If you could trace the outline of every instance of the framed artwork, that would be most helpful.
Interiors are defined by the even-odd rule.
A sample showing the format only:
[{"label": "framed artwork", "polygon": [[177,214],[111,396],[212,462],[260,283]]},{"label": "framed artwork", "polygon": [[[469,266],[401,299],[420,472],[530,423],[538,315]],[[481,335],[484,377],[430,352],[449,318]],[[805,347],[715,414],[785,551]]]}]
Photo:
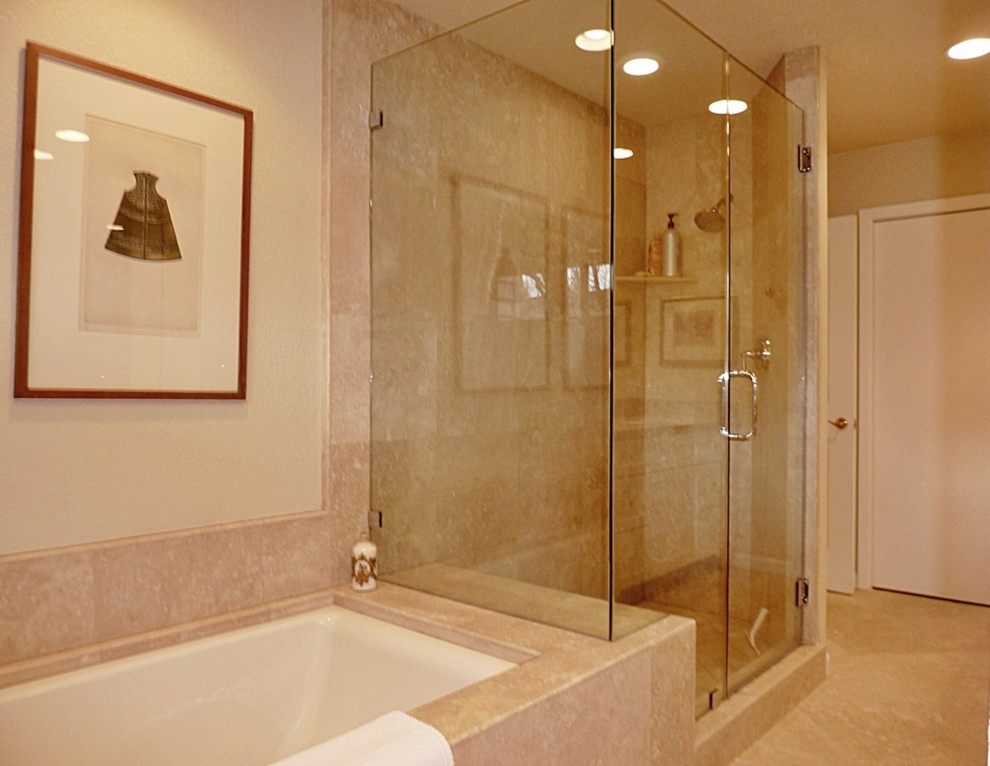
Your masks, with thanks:
[{"label": "framed artwork", "polygon": [[661,320],[661,363],[691,365],[722,364],[725,356],[726,330],[726,299],[722,296],[675,298],[662,301]]},{"label": "framed artwork", "polygon": [[467,391],[541,388],[548,385],[549,350],[548,331],[548,207],[545,199],[469,177],[456,178],[455,212],[457,249],[456,288],[459,380],[462,388]]},{"label": "framed artwork", "polygon": [[[566,283],[565,296],[566,321],[565,325],[566,381],[571,388],[606,387],[609,381],[610,318],[612,295],[612,270],[608,245],[608,220],[606,216],[568,207],[562,211]],[[627,348],[622,342],[622,348],[617,350],[616,362],[620,364]],[[619,333],[626,328],[620,324]]]},{"label": "framed artwork", "polygon": [[613,314],[613,360],[616,367],[625,367],[630,365],[630,347],[632,343],[632,324],[633,310],[632,301],[628,300],[623,301],[615,300]]},{"label": "framed artwork", "polygon": [[14,396],[19,397],[245,399],[246,392],[247,313],[252,134],[253,115],[249,110],[71,54],[28,42],[26,51],[20,209]]}]

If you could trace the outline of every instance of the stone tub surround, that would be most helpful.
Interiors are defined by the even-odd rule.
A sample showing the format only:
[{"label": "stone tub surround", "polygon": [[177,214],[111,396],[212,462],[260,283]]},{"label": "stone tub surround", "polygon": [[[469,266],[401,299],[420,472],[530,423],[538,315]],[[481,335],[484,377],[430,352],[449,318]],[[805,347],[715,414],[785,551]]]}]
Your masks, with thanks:
[{"label": "stone tub surround", "polygon": [[370,594],[356,594],[348,588],[334,589],[334,601],[346,607],[513,661],[532,656],[517,668],[410,711],[415,716],[439,729],[451,744],[455,760],[460,766],[481,766],[532,763],[625,766],[632,764],[692,764],[694,757],[694,623],[681,617],[667,617],[619,641],[608,642],[387,584]]},{"label": "stone tub surround", "polygon": [[695,764],[709,766],[728,763],[824,679],[825,647],[801,647],[695,724],[694,713],[695,623],[679,616],[667,616],[620,640],[609,642],[385,583],[372,593],[356,593],[344,585],[293,597],[8,664],[0,670],[0,688],[66,672],[308,611],[332,603],[520,664],[520,668],[413,710],[414,715],[441,730],[451,743],[458,764],[474,765],[527,763],[536,757],[548,763],[589,764]]},{"label": "stone tub surround", "polygon": [[624,639],[611,643],[386,584],[374,592],[357,594],[346,585],[256,607],[15,664],[0,675],[0,686],[26,681],[298,613],[331,603],[518,663],[519,667],[410,711],[416,717],[438,728],[451,744],[456,762],[462,766],[540,762],[548,763],[669,766],[694,763],[694,624],[690,620],[669,616]]},{"label": "stone tub surround", "polygon": [[[17,682],[106,660],[105,652],[131,653],[157,647],[166,636],[218,622],[221,631],[237,625],[237,619],[270,619],[272,605],[344,581],[333,562],[345,560],[327,555],[334,524],[324,512],[309,513],[20,554],[0,556],[0,684]],[[151,643],[129,651],[124,648],[136,640]]]}]

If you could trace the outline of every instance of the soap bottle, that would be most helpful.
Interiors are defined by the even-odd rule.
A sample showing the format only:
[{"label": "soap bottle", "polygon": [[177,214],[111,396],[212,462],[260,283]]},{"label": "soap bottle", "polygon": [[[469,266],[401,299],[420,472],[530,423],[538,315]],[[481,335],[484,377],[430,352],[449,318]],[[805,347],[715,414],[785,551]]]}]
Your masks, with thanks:
[{"label": "soap bottle", "polygon": [[362,532],[359,540],[354,545],[352,549],[351,567],[352,579],[351,585],[354,590],[363,591],[373,591],[377,586],[378,569],[376,544],[370,540],[368,532]]},{"label": "soap bottle", "polygon": [[662,277],[681,277],[681,244],[680,233],[676,230],[674,219],[678,213],[667,213],[667,227],[663,234],[662,240],[663,244]]}]

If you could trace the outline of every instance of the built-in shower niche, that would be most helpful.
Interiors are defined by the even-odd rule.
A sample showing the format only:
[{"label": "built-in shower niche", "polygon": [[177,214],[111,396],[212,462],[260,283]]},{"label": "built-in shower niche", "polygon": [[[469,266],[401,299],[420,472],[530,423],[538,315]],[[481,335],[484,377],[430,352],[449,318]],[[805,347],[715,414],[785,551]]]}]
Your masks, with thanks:
[{"label": "built-in shower niche", "polygon": [[[698,620],[699,700],[720,699],[751,675],[752,669],[798,643],[800,619],[792,604],[795,565],[799,565],[803,483],[803,291],[800,186],[789,161],[801,136],[800,111],[658,1],[616,2],[614,48],[592,53],[574,46],[582,30],[611,27],[611,7],[603,2],[571,2],[565,19],[554,2],[533,0],[375,63],[371,99],[383,122],[372,134],[372,406],[371,503],[384,522],[375,533],[385,580],[606,638],[617,638],[672,611]],[[683,251],[676,275],[650,273],[649,244],[665,227],[672,212]],[[720,389],[719,374],[744,369],[759,380],[758,434],[750,440],[726,439],[752,426],[750,377],[735,375]],[[621,71],[626,58],[655,51],[660,72],[633,79]],[[732,116],[711,113],[709,103],[744,100],[748,110]],[[772,362],[744,355],[765,337],[773,339]],[[613,159],[615,147],[633,151],[626,159]]]}]

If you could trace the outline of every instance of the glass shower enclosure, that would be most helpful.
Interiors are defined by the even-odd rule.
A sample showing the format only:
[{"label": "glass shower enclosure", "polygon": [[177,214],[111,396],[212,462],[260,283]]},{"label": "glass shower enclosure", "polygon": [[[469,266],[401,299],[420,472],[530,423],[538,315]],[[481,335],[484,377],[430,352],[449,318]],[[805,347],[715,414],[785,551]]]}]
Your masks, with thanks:
[{"label": "glass shower enclosure", "polygon": [[[802,184],[797,159],[803,128],[800,109],[657,0],[530,0],[375,63],[372,72],[372,385],[371,499],[383,580],[608,639],[619,638],[670,613],[697,620],[697,712],[707,710],[800,643],[799,586],[803,564],[805,328]],[[660,65],[649,74],[629,74],[630,60],[648,58]]]}]

